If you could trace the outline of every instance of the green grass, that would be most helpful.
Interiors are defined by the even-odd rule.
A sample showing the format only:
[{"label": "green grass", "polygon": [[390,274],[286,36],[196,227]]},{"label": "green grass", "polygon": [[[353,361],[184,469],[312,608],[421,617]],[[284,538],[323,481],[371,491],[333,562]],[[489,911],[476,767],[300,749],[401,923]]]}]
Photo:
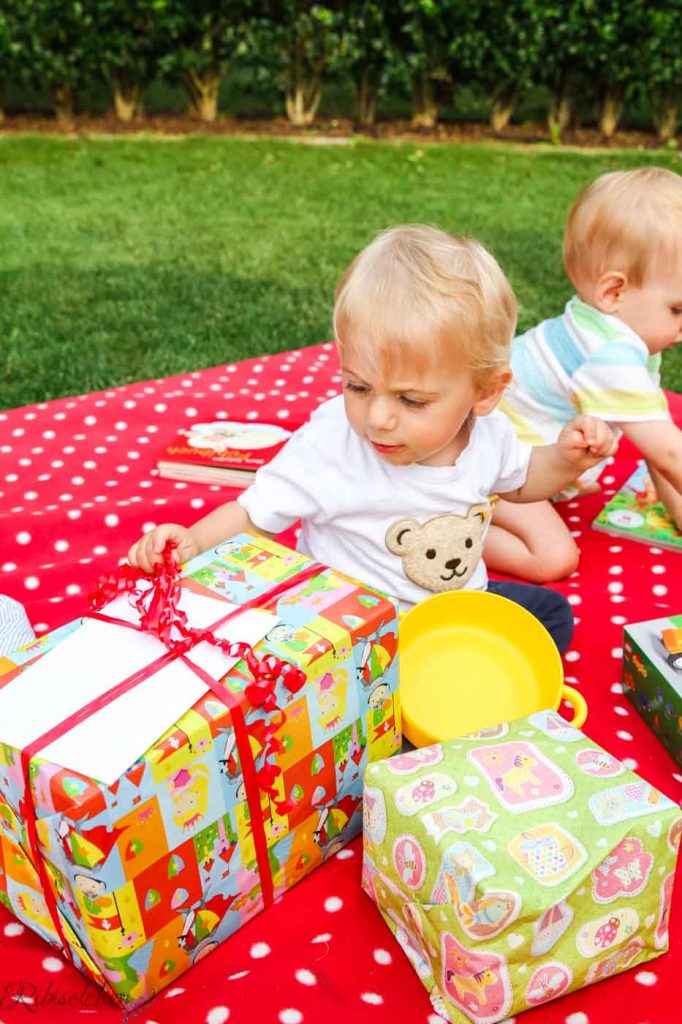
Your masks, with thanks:
[{"label": "green grass", "polygon": [[[401,222],[427,222],[480,238],[492,249],[511,279],[520,301],[520,328],[560,311],[571,290],[561,266],[561,234],[566,210],[582,185],[603,171],[654,162],[682,170],[682,161],[676,153],[563,151],[540,147],[391,145],[360,141],[345,147],[195,136],[169,141],[148,138],[70,139],[42,137],[0,138],[0,407],[10,407],[312,344],[329,338],[333,288],[346,263],[381,227]],[[663,378],[666,386],[682,392],[682,352],[666,353]]]}]

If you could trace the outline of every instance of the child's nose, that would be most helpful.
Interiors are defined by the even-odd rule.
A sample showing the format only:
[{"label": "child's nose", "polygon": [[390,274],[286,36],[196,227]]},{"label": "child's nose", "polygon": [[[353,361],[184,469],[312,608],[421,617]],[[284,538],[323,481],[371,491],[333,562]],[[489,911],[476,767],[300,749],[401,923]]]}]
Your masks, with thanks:
[{"label": "child's nose", "polygon": [[369,415],[369,424],[371,428],[384,430],[390,429],[395,425],[396,419],[391,399],[380,396],[374,396],[370,404]]}]

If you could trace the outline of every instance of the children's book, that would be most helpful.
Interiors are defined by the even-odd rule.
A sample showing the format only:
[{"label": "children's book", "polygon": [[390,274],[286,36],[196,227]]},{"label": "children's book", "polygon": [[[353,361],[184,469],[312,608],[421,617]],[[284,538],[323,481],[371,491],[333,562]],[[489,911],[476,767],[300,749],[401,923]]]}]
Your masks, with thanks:
[{"label": "children's book", "polygon": [[160,476],[180,481],[212,483],[241,488],[249,486],[257,469],[269,462],[283,447],[291,436],[293,430],[269,423],[224,420],[212,422],[197,423],[179,432],[175,439],[157,455],[157,468]]},{"label": "children's book", "polygon": [[592,523],[595,529],[615,536],[645,543],[662,548],[682,551],[682,534],[677,528],[668,514],[663,503],[659,501],[645,462],[640,460],[636,470],[608,502]]}]

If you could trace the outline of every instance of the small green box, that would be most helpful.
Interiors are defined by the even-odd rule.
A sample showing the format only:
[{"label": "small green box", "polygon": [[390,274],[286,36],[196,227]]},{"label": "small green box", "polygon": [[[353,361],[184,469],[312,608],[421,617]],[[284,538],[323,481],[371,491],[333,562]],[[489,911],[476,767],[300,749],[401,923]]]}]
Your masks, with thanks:
[{"label": "small green box", "polygon": [[680,808],[550,709],[530,716],[369,765],[365,775],[363,884],[429,993],[434,1010],[447,1021],[492,1024],[656,957],[668,948],[669,911],[682,825]]},{"label": "small green box", "polygon": [[682,614],[628,625],[624,629],[623,663],[623,684],[624,692],[646,723],[658,737],[678,764],[682,767]]}]

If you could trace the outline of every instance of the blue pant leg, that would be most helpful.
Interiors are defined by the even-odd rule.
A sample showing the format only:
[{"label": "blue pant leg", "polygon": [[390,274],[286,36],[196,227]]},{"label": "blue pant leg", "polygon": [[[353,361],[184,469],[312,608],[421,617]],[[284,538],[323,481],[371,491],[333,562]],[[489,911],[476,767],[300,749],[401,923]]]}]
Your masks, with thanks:
[{"label": "blue pant leg", "polygon": [[532,613],[545,627],[552,637],[560,653],[564,653],[571,641],[575,625],[571,606],[563,595],[549,588],[533,584],[526,584],[509,581],[492,581],[488,583],[488,591],[510,599]]}]

